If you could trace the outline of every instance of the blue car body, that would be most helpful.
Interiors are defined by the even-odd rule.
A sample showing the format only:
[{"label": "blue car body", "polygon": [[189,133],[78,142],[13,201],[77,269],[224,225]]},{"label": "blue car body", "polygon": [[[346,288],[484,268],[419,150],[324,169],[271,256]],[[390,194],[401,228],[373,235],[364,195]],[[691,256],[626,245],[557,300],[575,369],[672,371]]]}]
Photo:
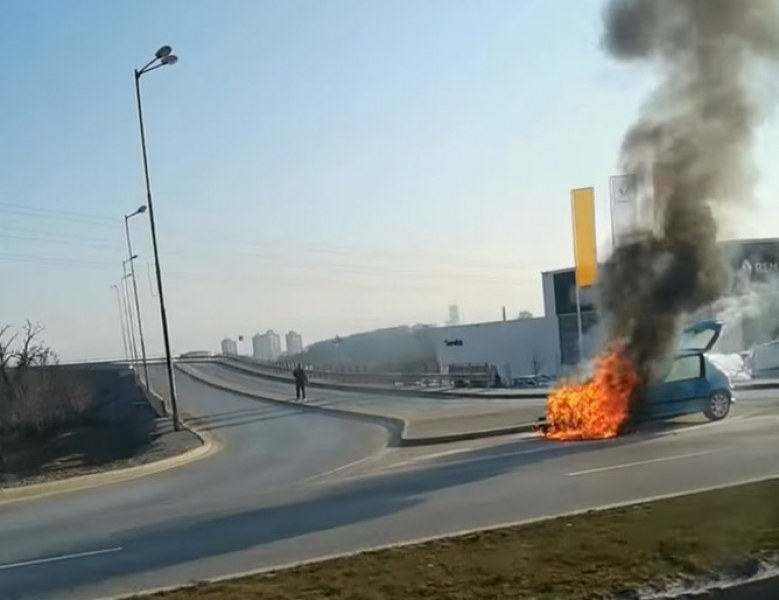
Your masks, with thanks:
[{"label": "blue car body", "polygon": [[661,382],[648,386],[644,393],[643,417],[651,419],[663,419],[698,413],[702,413],[711,420],[718,420],[726,417],[734,400],[733,387],[729,377],[705,357],[705,353],[711,349],[721,334],[722,324],[717,321],[701,321],[685,329],[682,334],[678,351],[666,372],[665,376]]}]

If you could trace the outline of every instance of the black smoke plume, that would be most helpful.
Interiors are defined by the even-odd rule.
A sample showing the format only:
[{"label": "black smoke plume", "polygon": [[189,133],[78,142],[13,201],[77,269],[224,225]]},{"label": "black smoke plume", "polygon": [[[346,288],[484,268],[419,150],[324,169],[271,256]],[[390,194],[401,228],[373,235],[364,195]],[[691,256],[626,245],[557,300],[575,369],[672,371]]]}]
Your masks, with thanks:
[{"label": "black smoke plume", "polygon": [[636,176],[642,203],[651,207],[652,225],[636,232],[618,244],[601,272],[600,301],[606,321],[607,341],[626,340],[628,350],[645,382],[651,380],[672,354],[682,319],[719,298],[728,284],[728,274],[717,244],[717,207],[750,198],[753,177],[750,152],[754,131],[765,115],[766,102],[759,92],[761,68],[775,67],[779,52],[779,12],[774,0],[612,0],[606,5],[604,43],[607,52],[620,62],[644,62],[660,71],[659,83],[624,138],[620,156],[621,170]]}]

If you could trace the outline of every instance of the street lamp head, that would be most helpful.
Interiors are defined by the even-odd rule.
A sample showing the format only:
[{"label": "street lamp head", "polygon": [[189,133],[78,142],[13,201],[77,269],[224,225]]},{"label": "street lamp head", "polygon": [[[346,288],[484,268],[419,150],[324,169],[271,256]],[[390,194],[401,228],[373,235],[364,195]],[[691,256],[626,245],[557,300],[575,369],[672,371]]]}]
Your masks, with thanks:
[{"label": "street lamp head", "polygon": [[163,46],[155,52],[155,57],[141,68],[135,70],[135,76],[138,81],[143,74],[167,65],[173,65],[178,61],[178,57],[172,53],[172,50],[170,46]]},{"label": "street lamp head", "polygon": [[125,219],[128,220],[133,217],[140,214],[144,213],[147,209],[147,205],[142,205],[137,209],[133,212],[127,215],[125,215]]}]

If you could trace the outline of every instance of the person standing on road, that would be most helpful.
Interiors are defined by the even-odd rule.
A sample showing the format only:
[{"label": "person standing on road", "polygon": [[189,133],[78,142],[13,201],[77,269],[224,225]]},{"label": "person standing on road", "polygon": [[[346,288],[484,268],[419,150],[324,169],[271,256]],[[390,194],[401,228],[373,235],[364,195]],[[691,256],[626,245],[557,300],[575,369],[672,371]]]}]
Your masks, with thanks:
[{"label": "person standing on road", "polygon": [[306,386],[308,382],[308,378],[306,373],[302,366],[298,363],[293,371],[293,376],[295,381],[296,395],[296,399],[305,401],[306,397]]}]

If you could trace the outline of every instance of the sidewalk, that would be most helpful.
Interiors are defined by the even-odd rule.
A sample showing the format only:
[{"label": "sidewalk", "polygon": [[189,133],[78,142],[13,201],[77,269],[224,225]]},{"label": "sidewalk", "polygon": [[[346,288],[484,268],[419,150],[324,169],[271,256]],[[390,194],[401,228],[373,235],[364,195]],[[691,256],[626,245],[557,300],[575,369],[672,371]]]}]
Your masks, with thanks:
[{"label": "sidewalk", "polygon": [[304,409],[315,410],[363,420],[368,420],[387,427],[394,439],[394,444],[405,446],[441,443],[526,432],[531,432],[531,427],[543,414],[543,405],[536,404],[524,406],[518,403],[505,406],[467,405],[449,405],[443,400],[440,406],[432,407],[428,405],[416,407],[383,403],[379,406],[362,404],[352,407],[345,403],[334,404],[328,398],[314,399],[302,404],[295,402],[287,395],[263,388],[260,376],[256,385],[248,385],[244,383],[201,372],[196,365],[178,364],[177,368],[187,375],[212,386],[268,401],[279,402]]}]

